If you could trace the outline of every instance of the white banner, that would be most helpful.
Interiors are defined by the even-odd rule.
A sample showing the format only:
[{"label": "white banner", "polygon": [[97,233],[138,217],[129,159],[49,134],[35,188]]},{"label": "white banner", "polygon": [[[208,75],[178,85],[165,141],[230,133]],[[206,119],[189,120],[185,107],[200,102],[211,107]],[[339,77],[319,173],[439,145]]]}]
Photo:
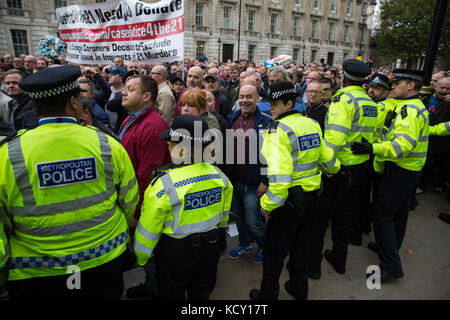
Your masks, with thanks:
[{"label": "white banner", "polygon": [[80,64],[113,64],[113,60],[117,57],[121,57],[127,65],[131,60],[136,60],[142,63],[156,63],[177,61],[184,60],[184,5],[183,0],[163,0],[159,2],[150,4],[134,0],[117,0],[115,1],[90,5],[73,5],[56,9],[56,15],[58,23],[59,36],[68,46],[66,60]]}]

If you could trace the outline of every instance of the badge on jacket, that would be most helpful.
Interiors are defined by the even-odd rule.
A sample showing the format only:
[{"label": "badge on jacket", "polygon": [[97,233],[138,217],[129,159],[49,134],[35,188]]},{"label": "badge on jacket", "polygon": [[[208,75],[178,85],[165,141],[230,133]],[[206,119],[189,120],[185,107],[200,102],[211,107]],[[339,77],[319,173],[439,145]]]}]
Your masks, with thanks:
[{"label": "badge on jacket", "polygon": [[340,100],[340,98],[343,93],[341,93],[337,95],[333,97],[332,97],[331,101],[334,102],[339,102]]},{"label": "badge on jacket", "polygon": [[401,110],[401,113],[400,113],[402,117],[403,120],[406,116],[407,118],[407,107],[405,106],[403,106]]}]

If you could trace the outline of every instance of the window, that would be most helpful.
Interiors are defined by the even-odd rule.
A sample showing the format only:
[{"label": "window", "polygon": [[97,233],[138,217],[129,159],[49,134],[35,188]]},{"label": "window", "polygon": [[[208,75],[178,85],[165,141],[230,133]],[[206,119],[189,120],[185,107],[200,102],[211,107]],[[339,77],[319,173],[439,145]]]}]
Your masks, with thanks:
[{"label": "window", "polygon": [[256,11],[254,10],[249,10],[248,15],[248,31],[254,31],[255,29],[255,23]]},{"label": "window", "polygon": [[300,21],[301,21],[299,16],[294,16],[293,27],[293,35],[297,37],[300,36]]},{"label": "window", "polygon": [[320,1],[318,0],[314,0],[314,7],[313,5],[314,9],[319,9],[320,5]]},{"label": "window", "polygon": [[224,16],[223,27],[226,29],[230,29],[231,27],[231,23],[232,7],[226,6],[224,8]]},{"label": "window", "polygon": [[296,65],[298,62],[299,53],[300,49],[297,48],[293,48],[293,60]]},{"label": "window", "polygon": [[102,3],[107,1],[105,0],[97,0],[94,2],[98,3]]},{"label": "window", "polygon": [[7,0],[6,2],[7,10],[7,14],[13,16],[24,16],[24,12],[22,11],[23,7],[22,2],[21,0]]},{"label": "window", "polygon": [[301,0],[295,0],[295,5],[300,6],[301,6]]},{"label": "window", "polygon": [[365,1],[362,5],[362,9],[361,16],[366,16],[367,14],[367,4]]},{"label": "window", "polygon": [[316,62],[317,52],[317,50],[312,50],[311,53],[311,62]]},{"label": "window", "polygon": [[66,7],[67,5],[67,0],[54,0],[54,4],[55,8]]},{"label": "window", "polygon": [[203,41],[197,41],[196,44],[196,59],[199,60],[203,57],[205,56],[205,42]]},{"label": "window", "polygon": [[344,30],[344,42],[348,42],[349,37],[349,33],[350,27],[349,25],[345,25]]},{"label": "window", "polygon": [[270,57],[272,58],[277,56],[278,54],[278,48],[276,47],[270,47]]},{"label": "window", "polygon": [[22,53],[29,54],[29,50],[27,38],[27,31],[23,30],[15,30],[11,29],[11,33],[14,51],[14,56],[19,57]]},{"label": "window", "polygon": [[15,9],[23,9],[22,2],[21,0],[7,0],[6,3],[8,8]]},{"label": "window", "polygon": [[312,38],[317,38],[317,32],[318,24],[318,20],[313,20],[312,23]]},{"label": "window", "polygon": [[347,0],[346,11],[346,15],[351,15],[352,11],[352,8],[353,0]]},{"label": "window", "polygon": [[336,11],[336,0],[332,0],[331,3],[331,10],[329,10],[333,13],[337,12]]},{"label": "window", "polygon": [[249,43],[248,50],[248,59],[250,62],[254,62],[255,61],[255,57],[256,45],[250,44]]},{"label": "window", "polygon": [[334,23],[330,23],[329,25],[328,40],[333,40],[334,36],[334,29],[335,25]]},{"label": "window", "polygon": [[270,31],[272,33],[276,33],[277,31],[277,27],[278,15],[276,14],[271,14],[271,18]]},{"label": "window", "polygon": [[195,14],[196,12],[195,20],[196,26],[203,26],[203,22],[204,8],[204,3],[201,3],[197,2],[196,5],[196,9]]}]

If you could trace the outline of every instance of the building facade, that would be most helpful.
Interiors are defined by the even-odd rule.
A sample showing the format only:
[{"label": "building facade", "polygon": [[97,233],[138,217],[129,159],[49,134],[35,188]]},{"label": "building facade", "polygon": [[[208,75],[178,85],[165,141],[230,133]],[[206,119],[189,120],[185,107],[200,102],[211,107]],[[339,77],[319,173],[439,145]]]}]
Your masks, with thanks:
[{"label": "building facade", "polygon": [[[210,60],[221,61],[244,59],[258,63],[282,54],[291,55],[296,63],[318,62],[323,58],[328,65],[340,65],[343,60],[361,55],[363,60],[369,57],[370,30],[368,26],[370,9],[377,2],[372,0],[195,0],[185,0],[185,56],[198,59],[205,56]],[[0,53],[10,52],[17,56],[22,52],[35,53],[37,41],[47,34],[56,34],[55,8],[72,4],[89,4],[106,1],[100,0],[0,0],[1,5],[0,18]],[[158,0],[147,0],[150,4]]]}]

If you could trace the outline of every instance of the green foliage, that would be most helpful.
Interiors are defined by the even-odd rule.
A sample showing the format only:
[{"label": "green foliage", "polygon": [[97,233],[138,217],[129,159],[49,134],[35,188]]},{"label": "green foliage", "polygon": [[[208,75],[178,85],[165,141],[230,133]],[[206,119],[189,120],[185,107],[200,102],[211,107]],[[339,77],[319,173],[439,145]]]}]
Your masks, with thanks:
[{"label": "green foliage", "polygon": [[[381,0],[381,29],[377,31],[375,38],[378,52],[386,59],[391,61],[400,58],[404,61],[417,59],[422,55],[426,53],[432,24],[436,0]],[[449,56],[450,50],[449,46],[450,30],[449,8],[447,8],[444,24],[440,37],[440,43],[438,51],[438,55],[445,57]]]}]

